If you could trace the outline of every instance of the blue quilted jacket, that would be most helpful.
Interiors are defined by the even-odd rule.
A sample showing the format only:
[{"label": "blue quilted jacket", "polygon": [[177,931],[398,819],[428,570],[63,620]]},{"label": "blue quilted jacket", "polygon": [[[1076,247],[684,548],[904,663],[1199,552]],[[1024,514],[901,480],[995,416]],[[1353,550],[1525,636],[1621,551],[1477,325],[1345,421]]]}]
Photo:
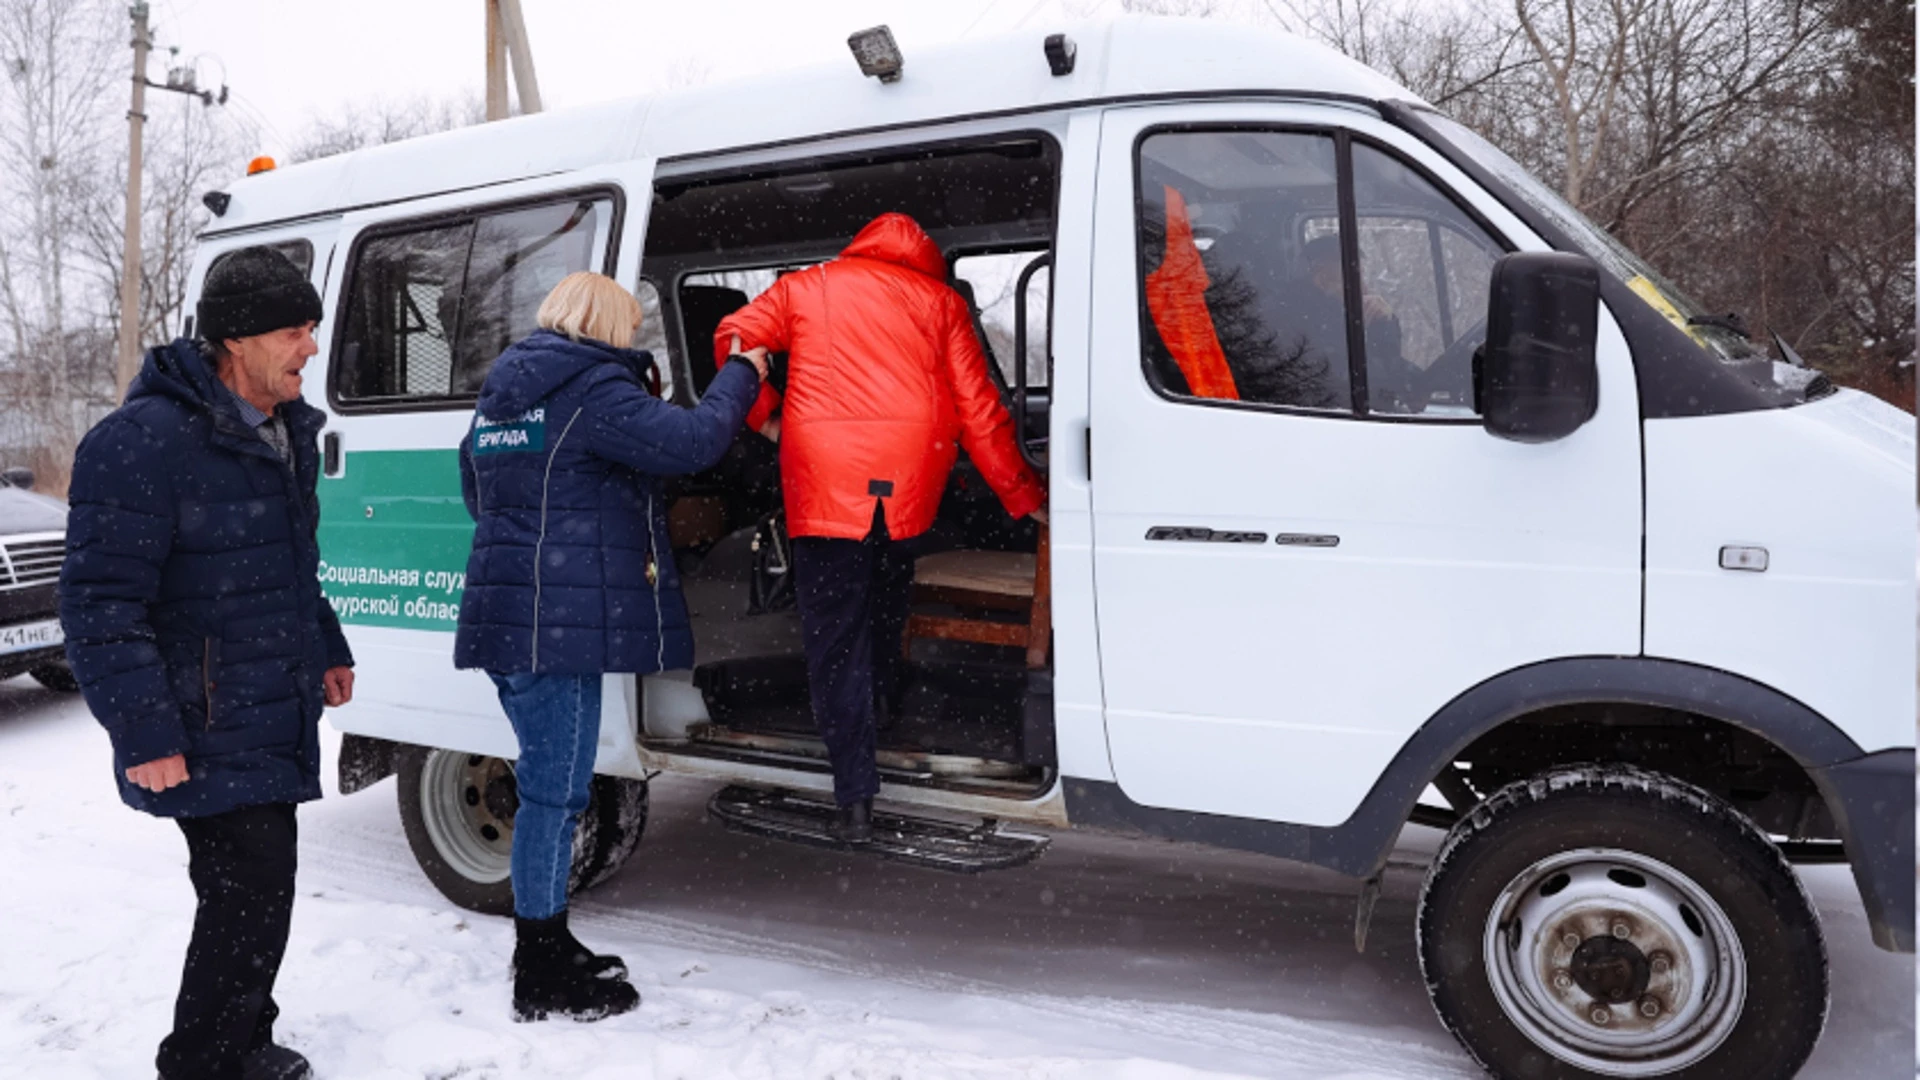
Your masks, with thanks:
[{"label": "blue quilted jacket", "polygon": [[[317,722],[323,709],[323,671],[353,662],[335,613],[322,595],[317,576],[316,436],[325,416],[299,399],[278,407],[289,433],[293,460],[285,463],[246,423],[195,344],[182,339],[150,351],[125,403],[88,433],[77,450],[69,496],[68,551],[60,581],[60,612],[70,661],[89,707],[110,734],[122,799],[135,808],[169,818],[212,815],[243,806],[315,799],[321,795]],[[158,794],[127,783],[125,768],[176,754],[186,755],[190,781]]]},{"label": "blue quilted jacket", "polygon": [[649,355],[540,330],[509,348],[495,362],[482,389],[472,426],[459,447],[463,494],[476,524],[455,644],[455,666],[501,673],[651,672],[692,666],[694,642],[672,555],[660,477],[698,472],[716,464],[728,448],[759,388],[758,374],[744,361],[732,361],[714,378],[698,408],[688,409],[654,398],[641,382]]}]

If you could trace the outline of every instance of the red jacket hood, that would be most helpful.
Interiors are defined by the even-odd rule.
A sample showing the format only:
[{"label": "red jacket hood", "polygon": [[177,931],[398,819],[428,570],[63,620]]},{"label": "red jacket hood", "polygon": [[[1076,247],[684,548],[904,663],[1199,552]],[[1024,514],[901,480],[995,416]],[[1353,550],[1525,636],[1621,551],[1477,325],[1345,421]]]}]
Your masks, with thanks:
[{"label": "red jacket hood", "polygon": [[880,260],[918,271],[942,282],[947,279],[947,267],[937,246],[911,217],[898,213],[888,213],[880,216],[864,227],[844,250],[842,256]]}]

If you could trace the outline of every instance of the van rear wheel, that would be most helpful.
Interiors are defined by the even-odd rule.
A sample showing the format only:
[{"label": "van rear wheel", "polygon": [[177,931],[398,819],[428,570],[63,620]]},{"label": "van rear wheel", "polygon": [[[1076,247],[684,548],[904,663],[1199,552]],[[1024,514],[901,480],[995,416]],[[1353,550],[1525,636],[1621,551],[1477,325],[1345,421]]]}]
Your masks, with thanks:
[{"label": "van rear wheel", "polygon": [[[400,817],[412,852],[426,876],[447,899],[461,907],[486,914],[511,915],[514,909],[509,860],[518,801],[512,762],[498,757],[416,746],[402,746],[395,757]],[[588,803],[575,831],[568,893],[574,894],[609,880],[639,845],[649,812],[646,782],[596,774]]]},{"label": "van rear wheel", "polygon": [[1792,1077],[1806,1060],[1824,1025],[1828,1002],[1827,956],[1819,919],[1792,869],[1766,835],[1724,801],[1669,777],[1620,765],[1562,769],[1509,785],[1472,810],[1447,836],[1423,887],[1417,926],[1423,974],[1440,1019],[1478,1061],[1496,1076],[1538,1080],[1607,1077],[1737,1077],[1748,1080]]}]

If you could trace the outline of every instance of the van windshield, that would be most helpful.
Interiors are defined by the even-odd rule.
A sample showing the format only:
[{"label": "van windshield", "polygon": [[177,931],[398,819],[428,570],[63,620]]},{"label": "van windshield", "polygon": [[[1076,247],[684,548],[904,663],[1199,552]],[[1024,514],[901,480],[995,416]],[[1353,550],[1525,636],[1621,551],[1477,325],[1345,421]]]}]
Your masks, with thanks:
[{"label": "van windshield", "polygon": [[1736,333],[1722,327],[1689,323],[1692,318],[1709,314],[1701,305],[1685,295],[1644,261],[1505,154],[1469,128],[1441,114],[1427,114],[1424,118],[1461,150],[1491,172],[1574,240],[1583,254],[1595,260],[1695,340],[1728,361],[1753,356],[1752,346]]},{"label": "van windshield", "polygon": [[1797,404],[1832,391],[1831,385],[1815,370],[1770,360],[1758,352],[1746,337],[1728,327],[1697,320],[1711,317],[1707,310],[1673,285],[1648,264],[1491,143],[1467,127],[1437,112],[1423,112],[1422,119],[1458,150],[1490,173],[1570,238],[1581,254],[1593,259],[1730,371],[1752,384],[1774,406]]}]

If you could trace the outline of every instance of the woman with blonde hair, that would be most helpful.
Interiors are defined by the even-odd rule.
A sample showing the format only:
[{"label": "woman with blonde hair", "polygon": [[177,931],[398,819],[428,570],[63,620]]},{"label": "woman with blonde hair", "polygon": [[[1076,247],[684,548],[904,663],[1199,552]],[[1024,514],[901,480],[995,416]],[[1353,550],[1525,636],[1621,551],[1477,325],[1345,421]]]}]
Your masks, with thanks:
[{"label": "woman with blonde hair", "polygon": [[664,402],[650,389],[651,357],[629,348],[643,318],[634,295],[604,275],[581,272],[559,281],[537,312],[538,330],[500,354],[486,378],[460,455],[463,495],[476,524],[455,645],[455,666],[488,671],[519,741],[518,800],[510,857],[517,939],[512,961],[514,1019],[526,1022],[557,1014],[590,1021],[630,1010],[640,1002],[618,957],[593,955],[572,936],[566,921],[573,835],[588,800],[600,722],[602,676],[608,672],[649,673],[692,666],[694,642],[671,551],[660,477],[698,472],[715,464],[730,446],[767,370],[764,349],[730,358],[693,410]]}]

